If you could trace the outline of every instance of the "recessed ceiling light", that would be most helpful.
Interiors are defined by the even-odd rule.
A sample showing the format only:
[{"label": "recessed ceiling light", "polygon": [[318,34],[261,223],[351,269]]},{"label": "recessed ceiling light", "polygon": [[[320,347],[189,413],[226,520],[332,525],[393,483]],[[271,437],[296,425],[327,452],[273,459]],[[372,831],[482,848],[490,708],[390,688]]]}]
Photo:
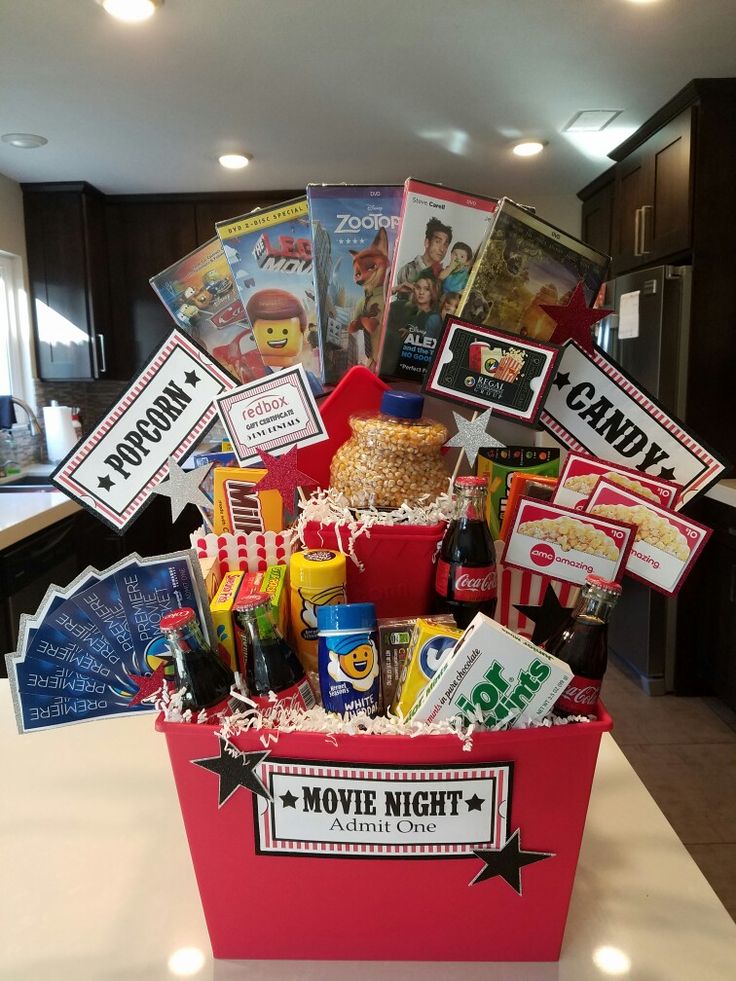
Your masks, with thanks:
[{"label": "recessed ceiling light", "polygon": [[541,153],[544,148],[544,143],[537,141],[523,141],[514,145],[513,149],[513,153],[518,156],[524,157],[533,156]]},{"label": "recessed ceiling light", "polygon": [[595,109],[593,110],[582,110],[577,112],[563,129],[562,132],[598,132],[604,129],[624,111],[622,110]]},{"label": "recessed ceiling light", "polygon": [[2,141],[17,148],[36,148],[47,144],[48,140],[44,137],[39,135],[26,133],[8,133],[1,136]]},{"label": "recessed ceiling light", "polygon": [[218,158],[220,165],[227,169],[241,169],[247,166],[252,158],[250,155],[242,154],[224,154]]},{"label": "recessed ceiling light", "polygon": [[165,0],[96,0],[111,16],[128,23],[139,23],[148,19],[155,13],[156,9],[162,5]]}]

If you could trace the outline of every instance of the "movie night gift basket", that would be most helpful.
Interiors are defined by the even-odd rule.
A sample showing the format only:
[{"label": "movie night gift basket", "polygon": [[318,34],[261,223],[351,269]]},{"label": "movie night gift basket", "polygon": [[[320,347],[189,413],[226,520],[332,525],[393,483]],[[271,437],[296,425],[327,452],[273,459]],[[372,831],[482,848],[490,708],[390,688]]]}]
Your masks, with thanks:
[{"label": "movie night gift basket", "polygon": [[[129,389],[55,470],[54,483],[111,527],[123,532],[155,493],[170,498],[172,522],[190,505],[199,508],[203,523],[186,550],[146,558],[133,554],[106,571],[88,567],[70,585],[50,587],[37,613],[23,617],[17,651],[6,656],[20,732],[79,721],[152,711],[166,740],[214,955],[223,958],[554,960],[559,956],[601,734],[613,725],[599,697],[607,659],[607,624],[630,576],[669,596],[676,594],[711,532],[682,511],[725,470],[720,459],[592,344],[592,326],[609,312],[591,307],[606,273],[608,259],[506,199],[498,202],[410,179],[404,187],[310,185],[307,197],[218,225],[216,238],[151,280],[176,324]],[[333,926],[323,910],[337,898],[341,909],[381,909],[381,930],[359,931],[352,917]],[[505,447],[491,432],[494,417],[528,426],[528,445]],[[310,896],[291,925],[282,911],[296,884]],[[437,399],[452,403],[455,433],[435,418]],[[541,426],[564,448],[534,445]],[[216,445],[204,437],[216,420],[225,432]]]}]

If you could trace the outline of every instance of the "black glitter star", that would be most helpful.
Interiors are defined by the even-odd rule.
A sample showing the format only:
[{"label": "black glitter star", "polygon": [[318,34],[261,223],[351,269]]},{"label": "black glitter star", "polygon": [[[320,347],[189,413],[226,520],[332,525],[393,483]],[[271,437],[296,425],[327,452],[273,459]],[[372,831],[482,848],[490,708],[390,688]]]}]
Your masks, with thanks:
[{"label": "black glitter star", "polygon": [[572,609],[562,606],[554,589],[549,582],[541,606],[519,605],[514,604],[515,609],[534,623],[534,631],[531,639],[534,644],[541,645],[552,636],[555,632],[569,617]]},{"label": "black glitter star", "polygon": [[553,857],[555,853],[524,851],[520,850],[520,832],[518,827],[502,848],[497,850],[483,849],[474,849],[474,853],[484,862],[484,866],[468,885],[476,884],[488,879],[500,876],[520,895],[522,894],[521,877],[521,869],[525,866]]},{"label": "black glitter star", "polygon": [[284,795],[279,795],[282,802],[284,808],[289,807],[296,809],[296,805],[298,798],[289,791],[287,791]]},{"label": "black glitter star", "polygon": [[196,387],[196,385],[201,379],[193,370],[185,373],[185,382],[193,387]]},{"label": "black glitter star", "polygon": [[483,799],[476,794],[474,796],[464,800],[468,807],[468,811],[481,811],[482,805],[484,803]]},{"label": "black glitter star", "polygon": [[674,468],[670,468],[660,467],[659,478],[669,480],[675,480]]},{"label": "black glitter star", "polygon": [[561,390],[566,386],[570,384],[569,377],[569,372],[564,373],[558,371],[553,382],[554,385],[560,390]]},{"label": "black glitter star", "polygon": [[228,746],[226,741],[221,739],[219,756],[191,761],[196,765],[211,771],[219,776],[219,793],[218,808],[222,806],[237,789],[242,786],[259,796],[271,801],[272,797],[254,769],[269,755],[269,750],[247,753],[235,750],[235,755],[231,755],[231,750],[236,749],[232,745]]},{"label": "black glitter star", "polygon": [[104,476],[99,478],[98,487],[107,491],[109,491],[114,484],[114,483],[108,474]]}]

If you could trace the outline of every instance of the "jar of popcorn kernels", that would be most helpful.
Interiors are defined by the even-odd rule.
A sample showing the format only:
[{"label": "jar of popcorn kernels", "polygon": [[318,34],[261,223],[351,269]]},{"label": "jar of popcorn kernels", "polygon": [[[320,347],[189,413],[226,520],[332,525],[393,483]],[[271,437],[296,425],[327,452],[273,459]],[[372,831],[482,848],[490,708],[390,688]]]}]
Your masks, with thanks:
[{"label": "jar of popcorn kernels", "polygon": [[425,494],[431,499],[448,490],[449,474],[440,451],[449,436],[446,427],[437,421],[422,417],[424,398],[417,394],[388,390],[383,395],[379,413],[361,413],[352,415],[349,420],[353,435],[336,451],[331,464],[330,485],[346,496],[352,507],[398,508],[405,502],[414,506]]}]

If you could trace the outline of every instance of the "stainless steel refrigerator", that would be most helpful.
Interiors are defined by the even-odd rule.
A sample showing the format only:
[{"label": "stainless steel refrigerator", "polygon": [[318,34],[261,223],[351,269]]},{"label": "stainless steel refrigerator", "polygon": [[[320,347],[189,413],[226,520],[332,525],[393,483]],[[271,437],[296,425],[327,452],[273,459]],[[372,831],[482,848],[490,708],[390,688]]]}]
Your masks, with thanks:
[{"label": "stainless steel refrigerator", "polygon": [[[624,275],[606,284],[604,306],[616,311],[598,324],[597,343],[620,364],[633,379],[649,391],[669,410],[687,422],[687,373],[690,318],[691,266],[658,266]],[[626,576],[622,597],[612,618],[609,630],[609,649],[624,661],[639,677],[643,688],[652,695],[674,690],[674,670],[676,647],[676,599],[666,597]]]}]

